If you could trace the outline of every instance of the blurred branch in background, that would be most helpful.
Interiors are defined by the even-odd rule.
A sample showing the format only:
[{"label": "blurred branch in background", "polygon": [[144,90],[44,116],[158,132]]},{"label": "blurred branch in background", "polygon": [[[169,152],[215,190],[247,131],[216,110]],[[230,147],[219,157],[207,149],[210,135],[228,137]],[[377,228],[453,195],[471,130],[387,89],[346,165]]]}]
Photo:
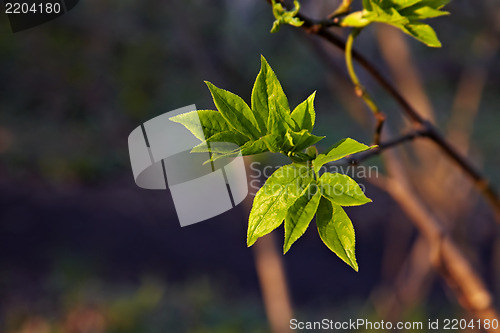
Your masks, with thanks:
[{"label": "blurred branch in background", "polygon": [[269,234],[256,242],[254,249],[255,262],[267,315],[271,326],[272,332],[279,333],[291,332],[289,322],[293,316],[284,269],[282,255],[278,252],[274,234]]},{"label": "blurred branch in background", "polygon": [[[395,176],[398,178],[390,178],[383,182],[377,183],[394,198],[409,216],[426,239],[431,252],[431,259],[437,269],[448,285],[454,292],[461,305],[478,319],[498,319],[499,317],[493,306],[492,296],[475,270],[457,247],[449,234],[441,225],[442,225],[425,207],[404,181],[401,176]],[[401,172],[401,166],[392,159],[393,174],[397,174]],[[491,329],[487,332],[496,332],[496,329]]]}]

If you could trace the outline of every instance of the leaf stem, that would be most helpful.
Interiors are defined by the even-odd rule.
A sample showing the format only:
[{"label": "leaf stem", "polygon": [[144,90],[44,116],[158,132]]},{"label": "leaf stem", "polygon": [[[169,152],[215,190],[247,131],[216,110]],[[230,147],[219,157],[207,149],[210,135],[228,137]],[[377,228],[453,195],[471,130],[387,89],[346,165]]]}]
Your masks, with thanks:
[{"label": "leaf stem", "polygon": [[376,122],[373,144],[377,145],[380,143],[380,139],[381,133],[385,120],[385,116],[380,110],[373,99],[361,83],[355,71],[353,63],[353,45],[355,37],[360,33],[361,29],[353,29],[349,35],[345,47],[345,57],[347,69],[352,82],[353,82],[356,95],[362,98],[365,103],[370,109],[374,115]]}]

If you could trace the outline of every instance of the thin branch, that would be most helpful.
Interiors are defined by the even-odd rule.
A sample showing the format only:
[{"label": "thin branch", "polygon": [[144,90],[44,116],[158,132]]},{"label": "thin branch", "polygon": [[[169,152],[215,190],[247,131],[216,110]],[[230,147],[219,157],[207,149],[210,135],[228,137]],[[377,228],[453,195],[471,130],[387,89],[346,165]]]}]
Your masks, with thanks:
[{"label": "thin branch", "polygon": [[380,110],[374,100],[363,85],[361,83],[354,69],[352,58],[353,43],[355,38],[361,30],[359,29],[353,29],[349,35],[347,41],[345,50],[345,54],[346,64],[348,71],[350,77],[354,85],[356,95],[364,100],[365,104],[369,107],[377,121],[373,142],[376,146],[380,144],[380,140],[382,128],[385,121],[385,116]]},{"label": "thin branch", "polygon": [[378,155],[387,149],[392,148],[406,142],[411,141],[419,137],[424,137],[428,135],[428,129],[417,129],[394,139],[381,143],[375,148],[373,148],[367,151],[356,154],[356,155],[346,159],[348,164],[357,165],[368,159]]}]

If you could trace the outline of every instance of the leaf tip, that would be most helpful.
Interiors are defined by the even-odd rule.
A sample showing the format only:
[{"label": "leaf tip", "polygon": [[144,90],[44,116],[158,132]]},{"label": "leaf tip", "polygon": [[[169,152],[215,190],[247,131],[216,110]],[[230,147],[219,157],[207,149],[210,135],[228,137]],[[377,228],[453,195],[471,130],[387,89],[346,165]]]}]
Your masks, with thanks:
[{"label": "leaf tip", "polygon": [[265,71],[266,69],[270,68],[270,66],[266,58],[261,54],[261,71]]},{"label": "leaf tip", "polygon": [[252,246],[256,241],[258,238],[259,237],[254,237],[253,232],[252,234],[248,233],[247,236],[247,246],[248,248]]}]

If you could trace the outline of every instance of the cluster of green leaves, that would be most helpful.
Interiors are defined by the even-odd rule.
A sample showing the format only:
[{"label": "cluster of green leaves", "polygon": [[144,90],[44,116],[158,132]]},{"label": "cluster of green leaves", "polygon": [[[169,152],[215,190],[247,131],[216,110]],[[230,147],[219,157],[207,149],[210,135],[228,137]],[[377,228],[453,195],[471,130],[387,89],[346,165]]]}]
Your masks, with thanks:
[{"label": "cluster of green leaves", "polygon": [[349,14],[342,21],[341,26],[362,28],[373,22],[385,23],[393,26],[431,47],[441,47],[441,43],[432,27],[420,21],[422,20],[450,14],[440,9],[447,4],[450,0],[363,0],[363,10]]},{"label": "cluster of green leaves", "polygon": [[292,111],[281,85],[267,61],[262,56],[261,69],[257,77],[252,91],[250,107],[237,95],[206,82],[211,93],[217,110],[201,110],[178,115],[169,119],[183,125],[203,142],[192,150],[196,152],[207,151],[220,156],[229,156],[234,151],[214,151],[210,149],[210,142],[229,142],[237,145],[242,155],[251,155],[269,151],[286,155],[292,160],[292,164],[286,165],[275,171],[267,180],[261,189],[257,192],[249,218],[247,238],[247,243],[249,247],[259,238],[271,232],[285,222],[284,254],[288,251],[293,243],[303,235],[315,215],[319,234],[324,243],[343,260],[356,270],[358,269],[354,252],[355,240],[354,230],[352,223],[342,207],[360,205],[370,202],[356,182],[346,175],[326,172],[320,175],[321,168],[327,163],[338,160],[352,154],[370,149],[370,147],[348,138],[340,141],[324,154],[318,154],[314,145],[324,137],[312,135],[316,117],[314,107],[315,92]]},{"label": "cluster of green leaves", "polygon": [[175,122],[181,123],[203,142],[192,150],[195,152],[209,151],[218,157],[226,156],[234,151],[212,150],[209,143],[216,142],[227,142],[236,144],[243,155],[249,155],[267,152],[282,153],[288,156],[295,162],[305,162],[315,157],[315,151],[306,153],[302,151],[325,137],[311,134],[315,120],[314,102],[315,92],[291,112],[287,98],[275,74],[263,56],[261,62],[261,69],[256,79],[251,96],[251,107],[240,97],[226,90],[217,87],[210,82],[206,82],[218,111],[212,110],[200,110],[182,114],[171,118]]},{"label": "cluster of green leaves", "polygon": [[335,253],[344,261],[357,271],[358,267],[355,255],[355,236],[353,224],[341,206],[358,206],[372,201],[365,196],[359,185],[350,177],[344,174],[324,172],[320,177],[318,171],[324,163],[337,160],[351,154],[371,148],[351,139],[344,139],[333,147],[327,153],[319,155],[312,161],[312,165],[294,163],[281,167],[269,177],[261,189],[257,192],[249,218],[247,237],[247,243],[249,247],[260,237],[269,233],[284,223],[285,235],[283,250],[284,254],[289,250],[292,244],[304,234],[313,218],[316,214],[316,223],[320,237],[327,247]]},{"label": "cluster of green leaves", "polygon": [[275,1],[277,0],[272,0],[273,14],[275,18],[271,32],[272,33],[278,32],[282,24],[288,24],[296,27],[301,26],[304,22],[300,20],[300,19],[296,17],[300,9],[300,4],[298,0],[294,0],[294,9],[288,11],[283,7],[281,3]]}]

